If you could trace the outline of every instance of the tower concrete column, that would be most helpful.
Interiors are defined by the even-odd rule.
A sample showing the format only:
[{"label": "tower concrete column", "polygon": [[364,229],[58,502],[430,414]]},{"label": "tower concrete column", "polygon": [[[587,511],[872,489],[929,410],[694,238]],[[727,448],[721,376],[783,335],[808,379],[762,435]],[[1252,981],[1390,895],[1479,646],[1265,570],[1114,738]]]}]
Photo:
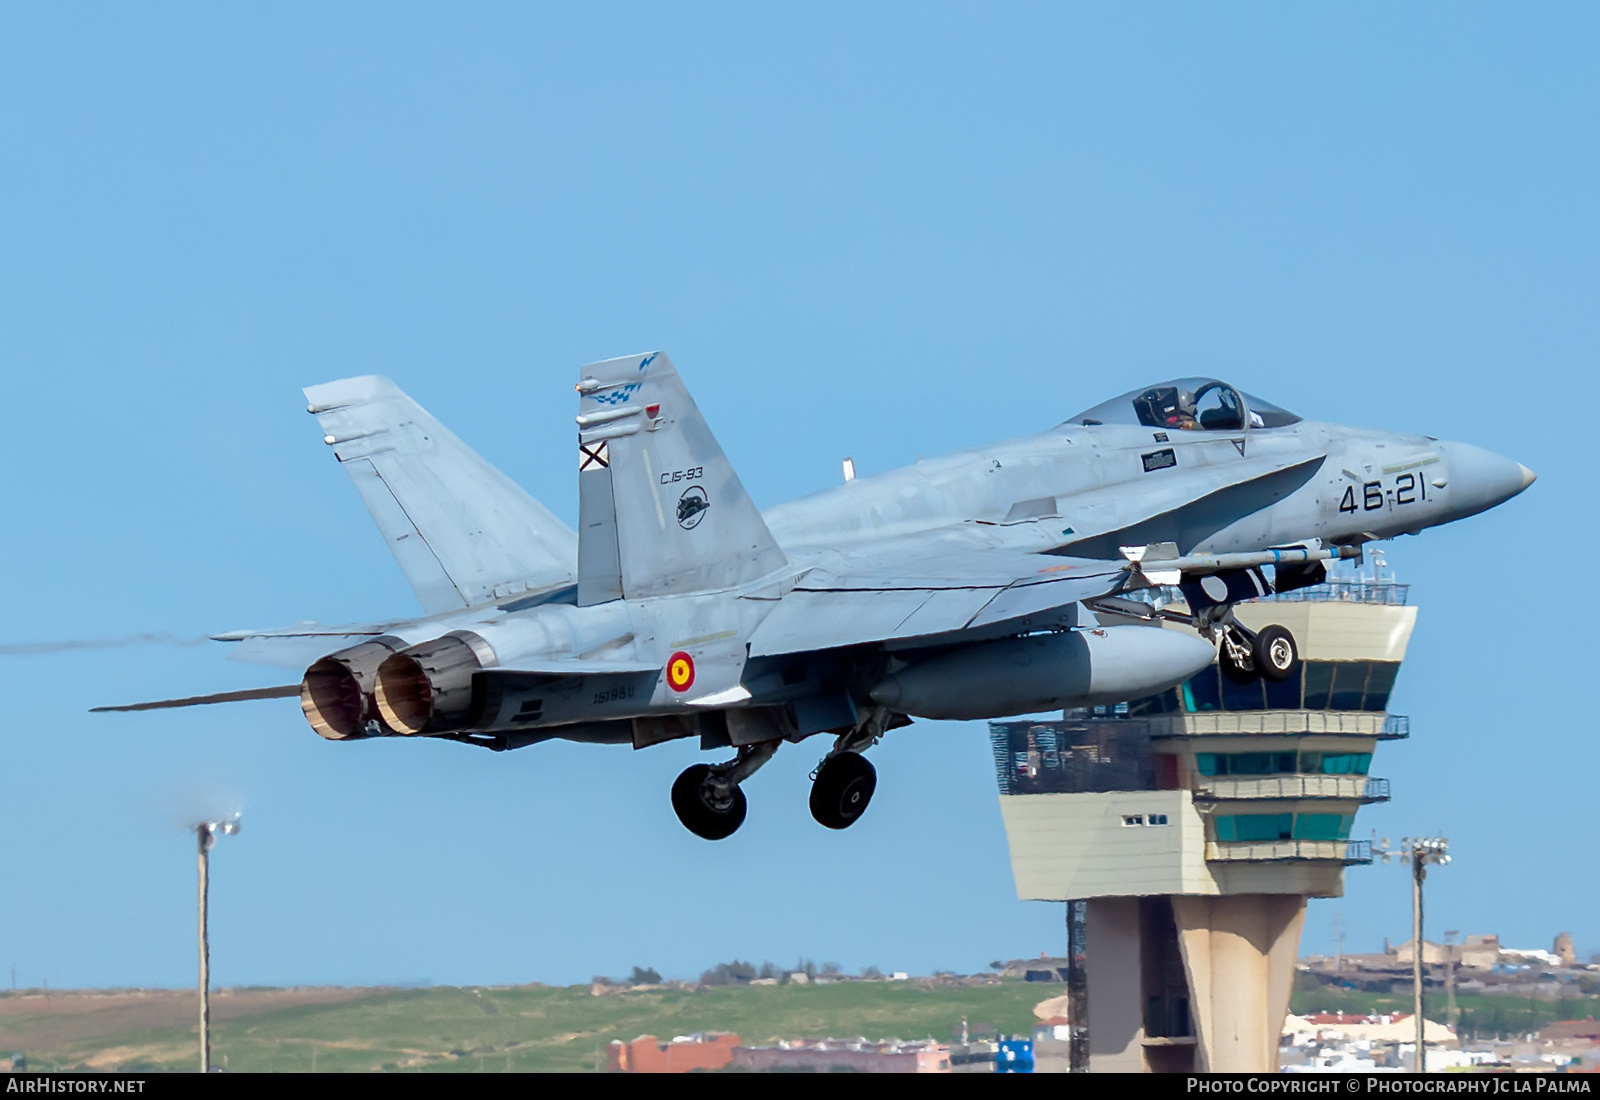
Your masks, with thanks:
[{"label": "tower concrete column", "polygon": [[1302,895],[1257,895],[1173,896],[1171,900],[1192,1001],[1192,1009],[1198,1042],[1196,1070],[1212,1072],[1277,1072],[1278,1044],[1288,1007],[1307,898]]},{"label": "tower concrete column", "polygon": [[1144,1036],[1141,974],[1141,931],[1137,898],[1133,897],[1094,898],[1087,902],[1087,937],[1089,944],[1086,960],[1090,1072],[1144,1072],[1146,1068],[1142,1045]]}]

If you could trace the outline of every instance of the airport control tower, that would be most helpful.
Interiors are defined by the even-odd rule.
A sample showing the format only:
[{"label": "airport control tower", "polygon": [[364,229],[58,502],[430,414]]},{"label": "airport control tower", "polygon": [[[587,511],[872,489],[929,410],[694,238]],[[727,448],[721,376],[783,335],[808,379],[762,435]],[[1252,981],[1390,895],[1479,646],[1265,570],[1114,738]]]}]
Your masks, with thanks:
[{"label": "airport control tower", "polygon": [[1092,1071],[1275,1071],[1307,898],[1341,896],[1345,866],[1371,862],[1371,842],[1350,840],[1358,807],[1389,798],[1388,781],[1368,777],[1376,744],[1409,735],[1407,720],[1386,710],[1416,617],[1405,587],[1373,577],[1333,582],[1238,606],[1237,617],[1254,631],[1275,623],[1288,627],[1300,644],[1301,666],[1286,682],[1234,682],[1214,666],[1174,690],[1129,704],[1065,714],[1061,721],[992,723],[991,732],[1014,876],[1020,899],[1068,901],[1070,953],[1079,960],[1074,1068]]}]

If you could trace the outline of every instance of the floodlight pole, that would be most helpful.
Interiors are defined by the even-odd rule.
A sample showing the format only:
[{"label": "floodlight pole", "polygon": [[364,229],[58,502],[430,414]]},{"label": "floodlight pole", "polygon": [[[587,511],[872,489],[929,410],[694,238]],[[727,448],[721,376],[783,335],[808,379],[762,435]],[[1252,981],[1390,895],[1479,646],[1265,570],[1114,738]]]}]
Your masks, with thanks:
[{"label": "floodlight pole", "polygon": [[1413,891],[1413,986],[1416,1053],[1416,1073],[1425,1073],[1425,1022],[1423,1014],[1423,902],[1422,884],[1426,873],[1426,863],[1419,847],[1413,850],[1412,865]]},{"label": "floodlight pole", "polygon": [[198,909],[200,1060],[200,1073],[210,1073],[208,901],[209,852],[215,840],[212,823],[206,822],[196,826],[198,854]]},{"label": "floodlight pole", "polygon": [[196,826],[198,873],[198,925],[200,1017],[200,1069],[202,1073],[210,1072],[209,959],[208,919],[209,854],[218,834],[231,835],[239,831],[239,813],[220,821],[200,822]]},{"label": "floodlight pole", "polygon": [[1412,875],[1413,929],[1412,943],[1413,947],[1412,978],[1416,1052],[1415,1072],[1426,1073],[1425,1034],[1425,1020],[1423,1014],[1424,957],[1423,934],[1423,884],[1429,863],[1447,864],[1450,860],[1447,837],[1402,837],[1400,849],[1389,848],[1389,838],[1384,838],[1376,851],[1387,864],[1393,855],[1410,864]]}]

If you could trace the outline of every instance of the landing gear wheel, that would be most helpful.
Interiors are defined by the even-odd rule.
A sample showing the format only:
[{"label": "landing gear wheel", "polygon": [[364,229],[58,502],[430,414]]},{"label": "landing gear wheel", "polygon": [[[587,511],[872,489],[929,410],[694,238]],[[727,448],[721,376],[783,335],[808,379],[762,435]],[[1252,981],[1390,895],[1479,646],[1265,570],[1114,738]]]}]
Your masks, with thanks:
[{"label": "landing gear wheel", "polygon": [[[1259,660],[1255,659],[1250,643],[1246,642],[1241,645],[1231,637],[1224,637],[1218,652],[1218,666],[1225,679],[1237,684],[1250,684],[1256,682],[1261,674]],[[1238,648],[1245,650],[1243,654],[1237,653]]]},{"label": "landing gear wheel", "polygon": [[846,751],[825,760],[819,768],[810,794],[810,810],[815,820],[828,829],[843,830],[853,824],[867,808],[875,789],[876,782],[875,767],[859,753]]},{"label": "landing gear wheel", "polygon": [[746,798],[739,786],[733,786],[726,806],[708,797],[707,780],[711,773],[710,765],[696,764],[685,770],[674,782],[671,793],[672,805],[682,824],[694,834],[708,840],[719,840],[728,837],[739,828],[746,816],[747,804]]},{"label": "landing gear wheel", "polygon": [[1258,632],[1252,644],[1253,661],[1262,676],[1270,681],[1281,682],[1290,678],[1300,665],[1297,647],[1291,632],[1282,626],[1271,625]]}]

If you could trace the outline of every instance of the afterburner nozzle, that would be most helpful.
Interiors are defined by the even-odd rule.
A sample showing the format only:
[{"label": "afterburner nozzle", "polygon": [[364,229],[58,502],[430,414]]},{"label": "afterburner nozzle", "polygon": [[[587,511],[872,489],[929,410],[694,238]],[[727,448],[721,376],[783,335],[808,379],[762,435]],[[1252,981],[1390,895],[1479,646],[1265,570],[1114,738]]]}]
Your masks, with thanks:
[{"label": "afterburner nozzle", "polygon": [[[466,728],[471,712],[471,675],[493,662],[493,651],[471,633],[460,631],[401,651],[384,660],[377,670],[375,702],[383,721],[399,734],[412,735],[452,732]],[[486,649],[489,660],[484,661],[476,650]]]},{"label": "afterburner nozzle", "polygon": [[368,736],[368,725],[377,714],[372,697],[375,674],[380,663],[405,644],[401,638],[384,636],[321,658],[308,669],[302,682],[300,696],[303,712],[315,732],[329,740],[353,739]]}]

